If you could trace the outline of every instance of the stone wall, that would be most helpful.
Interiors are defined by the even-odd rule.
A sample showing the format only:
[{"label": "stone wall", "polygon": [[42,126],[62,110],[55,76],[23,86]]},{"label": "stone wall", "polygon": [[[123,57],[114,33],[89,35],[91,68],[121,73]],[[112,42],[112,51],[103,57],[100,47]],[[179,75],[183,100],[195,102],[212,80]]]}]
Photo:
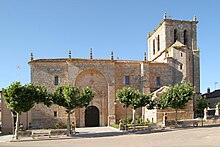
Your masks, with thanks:
[{"label": "stone wall", "polygon": [[[90,104],[90,106],[94,106],[98,108],[100,115],[100,126],[104,126],[109,125],[110,119],[115,118],[115,121],[110,122],[118,122],[122,118],[126,117],[126,110],[123,106],[123,104],[115,103],[116,99],[115,95],[117,90],[127,86],[135,88],[146,93],[152,92],[164,85],[173,85],[182,81],[183,76],[181,72],[169,64],[165,63],[161,63],[141,61],[121,61],[85,59],[64,59],[58,62],[57,61],[51,62],[33,61],[31,64],[32,82],[36,84],[41,84],[45,85],[53,92],[56,87],[53,82],[54,76],[58,76],[60,81],[60,85],[69,84],[77,86],[81,89],[88,86],[94,90],[95,96],[93,100]],[[46,108],[45,106],[38,106],[40,105],[34,107],[32,111],[32,121],[37,122],[32,124],[34,125],[37,124],[42,126],[46,120],[52,122],[56,122],[57,120],[65,122],[66,113],[64,109],[58,106],[54,106],[50,108]],[[76,110],[74,114],[71,117],[71,121],[75,121],[76,125],[81,127],[85,126],[85,108],[81,108]],[[131,109],[127,109],[127,116],[131,116],[132,114]],[[141,118],[142,114],[141,108],[136,112]],[[125,76],[129,77],[129,83],[125,84]],[[157,86],[156,79],[158,76],[160,79],[160,84]],[[55,111],[59,114],[56,118],[53,116]]]},{"label": "stone wall", "polygon": [[[163,120],[163,117],[166,112],[167,121],[171,121],[176,119],[176,111],[173,109],[168,108],[166,109],[155,109],[151,110],[145,109],[145,121],[156,122],[154,123],[162,124]],[[178,109],[177,116],[177,120],[183,120],[192,119],[194,118],[193,105],[193,101],[191,100],[184,109]]]},{"label": "stone wall", "polygon": [[[99,110],[100,124],[101,126],[108,125],[111,123],[117,122],[126,115],[126,110],[123,105],[116,101],[115,95],[118,89],[120,89],[126,86],[132,87],[138,89],[142,92],[147,93],[152,92],[165,85],[173,85],[181,82],[185,80],[196,87],[196,92],[199,92],[200,81],[199,54],[195,51],[197,48],[196,24],[198,23],[196,19],[192,21],[174,20],[165,18],[153,32],[148,35],[148,45],[149,61],[112,60],[100,59],[78,59],[74,58],[62,59],[45,59],[33,60],[29,62],[31,69],[31,81],[36,84],[41,85],[41,84],[46,85],[52,93],[56,87],[54,84],[54,76],[59,76],[59,85],[63,85],[67,84],[80,87],[81,89],[87,86],[93,89],[95,96],[93,100],[90,104],[90,106],[94,106]],[[36,124],[40,124],[41,118],[56,119],[63,121],[62,117],[66,117],[66,114],[63,108],[58,108],[58,106],[54,106],[50,108],[46,108],[43,106],[35,106],[32,112],[32,121],[36,121]],[[85,108],[75,110],[77,111],[71,116],[71,120],[75,121],[77,126],[85,126]],[[177,39],[182,48],[174,48],[174,30],[177,30]],[[191,112],[186,114],[186,118],[190,118],[192,113],[191,107],[186,108]],[[153,45],[152,44],[153,40],[155,40],[155,56],[152,52]],[[53,114],[55,111],[59,114],[58,118],[54,118]],[[127,109],[127,115],[131,115],[132,113],[131,109]],[[142,114],[141,109],[137,111],[137,115],[141,116]],[[184,40],[184,32],[186,32],[185,35],[188,41]],[[170,56],[167,56],[167,51],[171,51]],[[125,84],[125,76],[129,82]],[[183,68],[181,70],[179,65],[182,64]],[[158,39],[160,47],[158,49]],[[34,116],[36,112],[39,116]]]},{"label": "stone wall", "polygon": [[[48,62],[43,61],[34,63],[34,65],[31,65],[31,82],[38,85],[43,85],[47,87],[52,94],[58,85],[54,85],[54,76],[58,76],[59,85],[63,85],[68,84],[68,67],[65,61],[63,60],[48,60]],[[57,122],[61,122],[65,123],[67,115],[65,109],[56,105],[52,105],[51,107],[47,107],[42,104],[37,104],[39,105],[35,105],[30,114],[31,119],[29,119],[29,123],[31,123],[33,128],[54,128]],[[53,113],[57,113],[57,116],[53,116],[56,115]]]},{"label": "stone wall", "polygon": [[[165,33],[166,33],[164,22],[161,22],[157,28],[157,29],[154,30],[154,32],[149,34],[148,39],[148,47],[149,61],[152,61],[155,57],[160,55],[160,53],[164,51],[167,48],[166,43],[166,37],[167,37]],[[153,54],[153,39],[155,42],[155,54]],[[159,43],[160,41],[159,50],[158,49],[158,36],[159,38]]]},{"label": "stone wall", "polygon": [[[11,111],[8,109],[6,105],[3,96],[1,100],[2,101],[1,105],[2,109],[1,119],[2,123],[2,128],[1,132],[5,134],[13,134],[14,130],[12,129],[15,127],[16,115],[17,114],[13,115],[12,115]],[[28,127],[28,123],[27,116],[28,118],[28,113],[21,113],[20,120],[20,124],[24,124],[23,125],[26,130]]]},{"label": "stone wall", "polygon": [[56,86],[55,84],[54,86],[54,77],[57,76],[59,77],[59,84],[62,85],[68,84],[68,67],[66,63],[67,62],[62,61],[58,61],[54,60],[56,61],[40,62],[35,62],[33,66],[31,66],[31,82],[38,85],[44,85],[49,88],[52,93],[55,90]]}]

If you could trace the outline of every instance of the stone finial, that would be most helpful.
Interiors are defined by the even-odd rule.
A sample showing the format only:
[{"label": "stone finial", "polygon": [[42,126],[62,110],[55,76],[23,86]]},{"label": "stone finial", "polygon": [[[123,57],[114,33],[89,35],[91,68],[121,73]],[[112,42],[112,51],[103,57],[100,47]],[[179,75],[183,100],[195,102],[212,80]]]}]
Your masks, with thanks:
[{"label": "stone finial", "polygon": [[92,47],[91,49],[90,47],[90,59],[93,59]]},{"label": "stone finial", "polygon": [[193,21],[197,21],[197,17],[195,16],[194,15]]},{"label": "stone finial", "polygon": [[148,38],[152,35],[150,34],[152,33],[148,32]]},{"label": "stone finial", "polygon": [[69,50],[69,59],[71,59],[71,50]]},{"label": "stone finial", "polygon": [[111,60],[114,60],[113,50],[112,52],[111,50]]},{"label": "stone finial", "polygon": [[148,60],[146,58],[146,52],[144,52],[144,61]]},{"label": "stone finial", "polygon": [[210,88],[208,86],[207,91],[208,95],[210,92]]},{"label": "stone finial", "polygon": [[166,11],[164,14],[164,19],[166,19],[167,18]]},{"label": "stone finial", "polygon": [[33,54],[32,51],[30,57],[31,55],[31,61],[33,61]]}]

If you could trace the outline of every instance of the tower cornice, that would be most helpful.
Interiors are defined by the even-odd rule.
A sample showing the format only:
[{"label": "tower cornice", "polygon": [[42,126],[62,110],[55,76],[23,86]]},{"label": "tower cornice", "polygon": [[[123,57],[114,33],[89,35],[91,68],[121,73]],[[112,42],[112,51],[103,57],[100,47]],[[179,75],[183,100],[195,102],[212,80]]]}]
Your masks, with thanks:
[{"label": "tower cornice", "polygon": [[193,20],[183,20],[169,19],[166,18],[162,20],[159,24],[153,31],[148,33],[148,38],[150,38],[163,24],[163,23],[167,22],[171,22],[184,23],[191,23],[196,24],[200,21],[195,20],[197,19]]}]

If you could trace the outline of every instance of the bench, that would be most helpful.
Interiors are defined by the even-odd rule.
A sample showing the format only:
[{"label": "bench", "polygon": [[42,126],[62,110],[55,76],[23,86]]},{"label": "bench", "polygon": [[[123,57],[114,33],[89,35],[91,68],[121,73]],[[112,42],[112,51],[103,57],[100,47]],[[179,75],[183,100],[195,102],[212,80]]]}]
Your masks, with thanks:
[{"label": "bench", "polygon": [[193,119],[189,120],[181,120],[177,122],[179,123],[183,126],[181,127],[185,127],[192,126],[197,127],[199,123],[201,120]]},{"label": "bench", "polygon": [[147,130],[151,131],[152,130],[161,128],[162,127],[155,124],[150,124],[147,126],[138,126],[132,127],[134,126],[128,127],[128,130]]},{"label": "bench", "polygon": [[51,130],[32,130],[32,135],[31,135],[34,140],[34,137],[41,136],[49,136],[50,139],[51,135]]},{"label": "bench", "polygon": [[130,126],[132,127],[128,127],[128,130],[147,130],[148,128],[148,126],[134,126],[136,127]]},{"label": "bench", "polygon": [[149,131],[159,129],[161,128],[161,126],[154,124],[149,124],[148,126],[148,130],[151,130]]}]

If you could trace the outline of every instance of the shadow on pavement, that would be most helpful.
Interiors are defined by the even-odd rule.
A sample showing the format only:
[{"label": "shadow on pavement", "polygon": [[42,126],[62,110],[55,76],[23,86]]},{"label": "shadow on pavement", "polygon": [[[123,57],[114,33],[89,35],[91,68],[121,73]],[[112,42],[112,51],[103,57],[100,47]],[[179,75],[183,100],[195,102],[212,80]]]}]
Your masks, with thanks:
[{"label": "shadow on pavement", "polygon": [[76,133],[74,137],[77,138],[87,138],[102,137],[118,136],[124,135],[128,135],[143,134],[159,133],[171,131],[174,131],[170,129],[165,129],[161,130],[161,129],[159,130],[153,130],[149,131],[149,130],[136,131],[132,131],[116,132],[108,132],[92,133]]},{"label": "shadow on pavement", "polygon": [[174,130],[169,129],[165,129],[163,130],[154,130],[148,131],[150,130],[136,131],[127,131],[121,132],[123,131],[111,132],[78,132],[74,135],[70,136],[61,135],[55,136],[51,136],[51,138],[47,137],[49,136],[44,136],[33,139],[30,137],[20,137],[19,140],[10,140],[10,142],[15,142],[38,141],[58,140],[71,139],[89,138],[106,137],[120,136],[125,135],[145,134],[160,133],[172,131]]},{"label": "shadow on pavement", "polygon": [[[39,141],[56,140],[73,139],[88,138],[105,137],[109,137],[127,135],[134,135],[145,134],[162,133],[173,131],[182,130],[192,129],[203,128],[207,128],[220,127],[220,124],[216,124],[214,125],[203,126],[193,127],[175,128],[158,129],[152,130],[142,130],[138,131],[133,130],[125,131],[120,131],[104,132],[98,132],[82,131],[76,132],[76,134],[71,136],[59,135],[55,136],[51,136],[51,138],[47,137],[49,136],[44,136],[38,137],[34,139],[31,138],[33,137],[20,137],[20,139],[16,141],[17,140],[9,140],[7,141],[15,142],[32,141]],[[6,136],[8,135],[2,134],[0,132],[0,141],[2,137]]]}]

